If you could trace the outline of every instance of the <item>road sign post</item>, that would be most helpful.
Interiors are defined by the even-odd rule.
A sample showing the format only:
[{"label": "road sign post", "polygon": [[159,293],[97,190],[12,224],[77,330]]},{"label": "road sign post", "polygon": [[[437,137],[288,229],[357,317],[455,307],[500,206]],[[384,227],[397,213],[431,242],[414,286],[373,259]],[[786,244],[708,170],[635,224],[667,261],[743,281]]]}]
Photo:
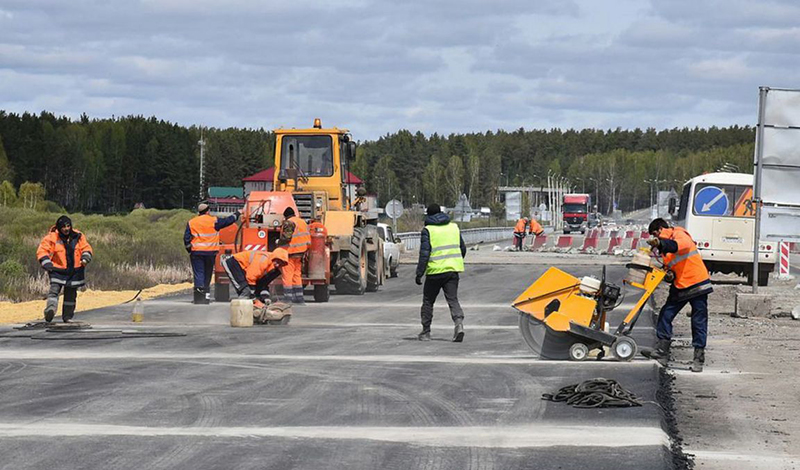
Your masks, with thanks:
[{"label": "road sign post", "polygon": [[398,200],[392,199],[387,204],[385,208],[385,212],[392,220],[393,229],[393,233],[397,233],[397,228],[396,223],[397,219],[403,215],[404,211],[402,203]]}]

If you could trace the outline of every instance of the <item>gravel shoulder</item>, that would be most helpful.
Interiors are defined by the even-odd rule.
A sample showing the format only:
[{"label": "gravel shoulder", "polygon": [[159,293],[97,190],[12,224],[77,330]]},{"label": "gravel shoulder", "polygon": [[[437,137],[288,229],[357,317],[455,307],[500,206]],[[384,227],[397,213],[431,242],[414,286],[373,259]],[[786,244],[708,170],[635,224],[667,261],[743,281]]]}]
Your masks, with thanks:
[{"label": "gravel shoulder", "polygon": [[[736,291],[751,292],[751,287],[731,284],[734,280],[723,278],[715,279],[729,284],[715,285],[715,292],[710,296],[709,341],[705,371],[699,375],[688,371],[692,356],[690,324],[686,315],[679,315],[675,327],[677,341],[672,342],[675,360],[670,364],[676,375],[675,386],[678,427],[684,440],[684,452],[695,456],[695,468],[733,470],[800,469],[800,450],[795,437],[800,434],[800,389],[797,384],[800,368],[800,321],[793,321],[789,315],[793,307],[800,305],[800,290],[795,289],[796,281],[779,281],[772,278],[769,286],[758,291],[772,295],[773,309],[770,316],[755,318],[732,318]],[[665,289],[661,290],[658,300],[665,296]]]}]

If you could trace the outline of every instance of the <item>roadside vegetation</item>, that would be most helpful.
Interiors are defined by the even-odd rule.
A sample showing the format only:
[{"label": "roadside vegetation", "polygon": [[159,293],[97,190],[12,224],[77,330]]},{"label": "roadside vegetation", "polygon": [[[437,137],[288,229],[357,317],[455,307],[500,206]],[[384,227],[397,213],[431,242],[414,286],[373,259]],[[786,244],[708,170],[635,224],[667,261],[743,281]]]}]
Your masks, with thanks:
[{"label": "roadside vegetation", "polygon": [[[172,284],[186,282],[192,275],[182,240],[185,225],[193,214],[185,210],[168,210],[138,209],[125,216],[114,216],[70,214],[75,229],[85,234],[95,253],[95,257],[87,269],[88,288],[99,290],[136,290],[162,284]],[[0,294],[0,301],[22,301],[40,299],[45,295],[49,284],[47,276],[37,261],[35,253],[39,243],[62,212],[45,212],[23,207],[4,207],[0,206]]]}]

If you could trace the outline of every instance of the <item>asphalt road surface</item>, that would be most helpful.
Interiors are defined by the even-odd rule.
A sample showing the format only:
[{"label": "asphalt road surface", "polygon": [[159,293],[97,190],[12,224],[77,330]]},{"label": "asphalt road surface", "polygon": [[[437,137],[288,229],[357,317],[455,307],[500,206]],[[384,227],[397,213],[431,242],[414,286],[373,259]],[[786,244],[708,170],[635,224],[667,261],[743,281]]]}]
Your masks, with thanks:
[{"label": "asphalt road surface", "polygon": [[[536,265],[471,265],[461,279],[460,297],[466,314],[464,343],[452,343],[452,322],[442,296],[435,312],[432,342],[417,342],[421,288],[413,284],[412,266],[400,266],[400,278],[389,280],[379,293],[362,296],[332,296],[330,302],[297,308],[290,326],[229,327],[229,305],[192,306],[187,295],[146,302],[144,324],[130,324],[131,304],[83,313],[78,319],[92,323],[95,329],[80,333],[21,332],[4,326],[0,332],[0,468],[9,469],[490,469],[671,469],[671,456],[660,407],[653,403],[626,409],[579,409],[542,400],[540,395],[595,376],[616,379],[644,400],[653,401],[659,385],[657,367],[640,357],[629,364],[608,360],[578,363],[535,360],[518,330],[518,316],[508,304],[548,266]],[[652,343],[652,326],[645,317],[636,328],[639,343]],[[599,274],[599,266],[564,268],[575,275]],[[619,281],[625,268],[611,267],[610,274]],[[126,332],[157,333],[163,336],[139,338]]]}]

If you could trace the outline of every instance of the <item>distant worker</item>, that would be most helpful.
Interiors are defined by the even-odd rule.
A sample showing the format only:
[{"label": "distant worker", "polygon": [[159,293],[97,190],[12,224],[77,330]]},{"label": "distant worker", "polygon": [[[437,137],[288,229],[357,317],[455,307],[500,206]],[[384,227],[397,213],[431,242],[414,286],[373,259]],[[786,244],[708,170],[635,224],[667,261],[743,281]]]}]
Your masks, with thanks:
[{"label": "distant worker", "polygon": [[85,267],[93,260],[93,251],[85,236],[72,228],[72,220],[65,215],[58,218],[55,225],[51,227],[49,232],[40,242],[36,256],[43,269],[48,272],[50,284],[44,314],[46,323],[52,322],[58,307],[58,300],[62,287],[64,291],[64,297],[62,309],[62,320],[66,323],[71,321],[76,310],[77,289],[85,285]]},{"label": "distant worker", "polygon": [[522,251],[526,232],[527,223],[527,219],[523,217],[519,219],[515,226],[514,231],[514,239],[515,247],[517,251]]},{"label": "distant worker", "polygon": [[222,264],[239,298],[255,298],[254,305],[258,308],[264,307],[265,300],[269,298],[269,284],[280,276],[283,269],[289,262],[288,252],[282,248],[277,248],[271,253],[259,250],[253,251],[242,251],[225,260]]},{"label": "distant worker", "polygon": [[220,218],[208,214],[209,204],[201,203],[198,207],[198,216],[194,217],[187,223],[184,235],[184,245],[190,257],[194,280],[194,291],[193,304],[208,304],[210,300],[210,285],[216,257],[220,247],[219,234],[220,230],[236,222],[240,214],[238,210],[231,216]]},{"label": "distant worker", "polygon": [[417,285],[422,285],[422,277],[426,276],[423,291],[423,301],[421,309],[422,332],[417,336],[420,341],[429,341],[434,304],[440,291],[443,290],[450,309],[451,317],[455,325],[453,342],[462,342],[464,337],[463,319],[464,314],[458,300],[459,273],[464,271],[464,259],[467,250],[459,229],[441,209],[439,205],[433,204],[427,207],[425,225],[421,232],[419,257],[415,281]]},{"label": "distant worker", "polygon": [[664,265],[674,276],[667,300],[659,313],[656,330],[658,341],[656,349],[649,354],[650,358],[666,361],[669,357],[670,345],[673,334],[673,320],[688,302],[691,306],[691,319],[692,341],[694,349],[694,358],[691,368],[692,372],[702,372],[705,360],[705,351],[708,329],[708,296],[712,291],[709,274],[695,243],[688,232],[680,227],[671,228],[663,218],[656,218],[650,224],[648,230],[652,238],[648,239],[648,244],[663,255]]},{"label": "distant worker", "polygon": [[540,236],[544,233],[544,229],[543,228],[538,222],[535,218],[531,218],[529,222],[529,234],[536,236]]},{"label": "distant worker", "polygon": [[293,208],[287,207],[283,214],[285,219],[281,227],[281,231],[277,246],[285,248],[289,255],[289,262],[282,272],[282,278],[286,300],[301,305],[305,304],[302,277],[302,267],[304,258],[311,243],[311,239],[308,226],[304,220],[296,215]]}]

